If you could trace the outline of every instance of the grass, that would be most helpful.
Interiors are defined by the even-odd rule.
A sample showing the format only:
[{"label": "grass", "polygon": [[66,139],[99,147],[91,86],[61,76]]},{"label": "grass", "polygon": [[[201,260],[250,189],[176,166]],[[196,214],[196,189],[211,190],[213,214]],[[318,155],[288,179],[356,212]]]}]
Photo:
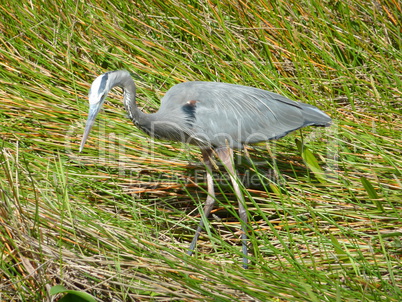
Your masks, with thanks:
[{"label": "grass", "polygon": [[[344,2],[300,1],[268,3],[264,1],[113,1],[34,1],[2,3],[0,17],[0,105],[0,300],[5,301],[50,301],[50,286],[61,285],[68,289],[86,291],[101,301],[179,300],[250,301],[400,301],[402,297],[401,256],[402,252],[401,67],[401,5],[395,1],[368,2],[357,0]],[[194,80],[222,81],[258,87],[318,106],[335,120],[330,129],[304,129],[275,142],[248,149],[249,158],[238,153],[238,168],[247,185],[243,186],[250,217],[251,265],[249,270],[242,270],[235,196],[224,175],[217,172],[218,205],[207,229],[200,240],[195,257],[187,257],[185,253],[199,219],[198,212],[206,196],[204,175],[198,149],[171,142],[153,141],[133,126],[126,118],[118,89],[108,100],[82,154],[77,152],[86,116],[88,87],[95,77],[103,72],[123,68],[133,73],[138,89],[138,101],[147,113],[156,111],[162,94],[178,82]]]}]

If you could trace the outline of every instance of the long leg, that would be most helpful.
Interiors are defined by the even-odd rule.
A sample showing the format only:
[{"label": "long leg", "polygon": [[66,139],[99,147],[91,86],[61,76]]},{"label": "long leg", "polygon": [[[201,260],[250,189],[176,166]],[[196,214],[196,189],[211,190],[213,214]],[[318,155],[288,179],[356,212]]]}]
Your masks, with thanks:
[{"label": "long leg", "polygon": [[[212,175],[212,164],[211,160],[212,154],[212,149],[201,149],[204,163],[205,163],[207,170],[207,182],[208,194],[205,205],[203,210],[205,218],[209,218],[208,217],[215,203],[215,198],[214,185]],[[192,255],[196,245],[198,239],[203,227],[204,227],[203,217],[202,217],[197,229],[194,237],[190,245],[189,249],[187,253],[188,255]]]},{"label": "long leg", "polygon": [[233,162],[233,150],[228,147],[223,147],[216,150],[218,156],[224,165],[230,176],[236,196],[237,196],[239,209],[238,209],[241,226],[242,232],[241,236],[243,257],[243,267],[248,269],[248,261],[247,256],[248,252],[247,247],[247,213],[245,207],[245,203],[244,198],[239,186],[239,180],[237,175],[234,169]]}]

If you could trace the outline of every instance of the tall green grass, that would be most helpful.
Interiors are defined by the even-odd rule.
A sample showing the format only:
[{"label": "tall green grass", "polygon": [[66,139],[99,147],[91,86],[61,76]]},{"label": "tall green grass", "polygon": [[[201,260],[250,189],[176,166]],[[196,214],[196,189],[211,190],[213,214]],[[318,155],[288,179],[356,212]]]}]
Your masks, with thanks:
[{"label": "tall green grass", "polygon": [[[50,287],[59,284],[68,289],[86,291],[101,301],[177,300],[252,301],[401,301],[402,203],[401,116],[401,5],[396,1],[303,1],[152,1],[32,1],[25,3],[0,3],[0,65],[0,301],[48,301]],[[185,254],[200,216],[198,211],[206,197],[204,176],[198,149],[176,143],[153,141],[133,126],[126,117],[121,102],[121,93],[117,89],[108,100],[82,154],[77,154],[87,110],[87,91],[92,80],[102,72],[123,68],[132,72],[138,88],[138,102],[147,113],[158,110],[160,97],[174,84],[192,80],[222,81],[258,87],[318,106],[335,120],[330,129],[303,129],[280,140],[248,149],[248,155],[236,154],[250,219],[249,233],[251,248],[249,271],[241,269],[240,226],[236,212],[236,198],[224,173],[215,171],[218,205],[200,240],[194,258]]]}]

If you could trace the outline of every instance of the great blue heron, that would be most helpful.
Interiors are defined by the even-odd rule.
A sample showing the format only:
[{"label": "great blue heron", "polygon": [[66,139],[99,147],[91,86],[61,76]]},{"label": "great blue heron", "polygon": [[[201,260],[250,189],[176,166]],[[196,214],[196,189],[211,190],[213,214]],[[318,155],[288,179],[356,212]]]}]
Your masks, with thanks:
[{"label": "great blue heron", "polygon": [[[109,91],[117,85],[124,90],[124,105],[130,118],[136,126],[149,135],[155,138],[188,143],[198,145],[201,149],[203,160],[206,166],[208,194],[203,211],[206,219],[209,215],[215,203],[214,185],[212,175],[212,157],[214,153],[220,159],[229,174],[238,200],[239,214],[242,232],[241,236],[243,257],[243,265],[246,269],[248,264],[247,251],[247,217],[244,198],[239,187],[239,182],[233,166],[233,149],[243,148],[245,144],[249,144],[281,138],[290,132],[309,125],[318,126],[330,126],[331,118],[314,106],[294,101],[275,93],[255,88],[227,83],[194,81],[181,83],[174,86],[168,91],[162,99],[160,108],[157,112],[150,114],[143,113],[137,106],[135,99],[136,95],[136,87],[128,71],[124,70],[118,70],[105,73],[96,78],[92,84],[89,94],[89,100],[90,106],[84,134],[80,146],[81,152],[97,115],[101,108]],[[204,226],[202,218],[188,250],[189,256],[193,253],[197,240]]]}]

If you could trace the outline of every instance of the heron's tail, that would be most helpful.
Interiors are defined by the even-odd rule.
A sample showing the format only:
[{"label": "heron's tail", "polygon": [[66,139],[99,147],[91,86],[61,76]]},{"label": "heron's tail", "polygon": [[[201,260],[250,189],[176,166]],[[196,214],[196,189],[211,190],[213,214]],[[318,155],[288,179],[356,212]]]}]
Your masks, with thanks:
[{"label": "heron's tail", "polygon": [[303,116],[305,121],[303,126],[307,126],[311,125],[318,126],[327,127],[331,125],[332,123],[332,119],[325,113],[320,110],[314,106],[306,104],[303,104]]}]

